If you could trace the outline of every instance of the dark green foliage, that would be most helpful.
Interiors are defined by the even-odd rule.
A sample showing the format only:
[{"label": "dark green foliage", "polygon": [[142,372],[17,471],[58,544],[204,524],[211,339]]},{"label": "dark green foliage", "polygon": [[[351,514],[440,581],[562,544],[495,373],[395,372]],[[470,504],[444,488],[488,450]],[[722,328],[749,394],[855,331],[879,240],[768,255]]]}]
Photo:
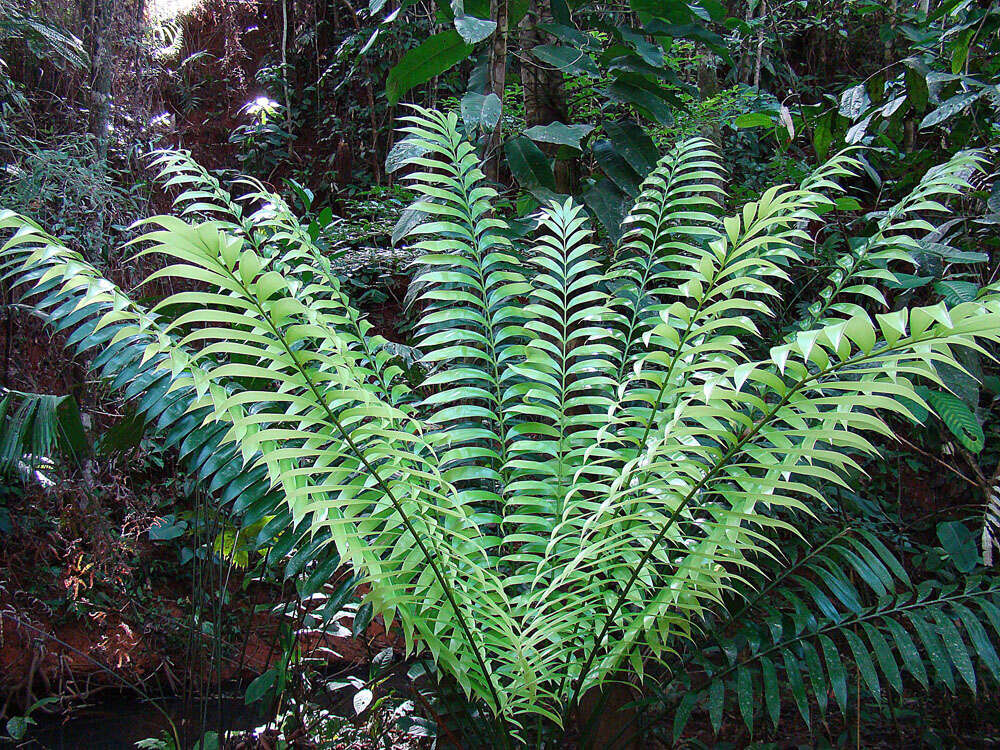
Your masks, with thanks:
[{"label": "dark green foliage", "polygon": [[37,466],[51,463],[51,458],[59,453],[78,464],[88,456],[90,449],[75,399],[71,396],[60,396],[12,391],[0,388],[0,473],[30,474]]},{"label": "dark green foliage", "polygon": [[[717,714],[726,706],[739,713],[751,734],[759,732],[765,723],[777,729],[782,718],[787,722],[794,713],[808,725],[823,719],[829,710],[838,710],[845,718],[852,713],[856,682],[874,702],[898,701],[910,685],[954,691],[963,685],[975,695],[980,684],[1000,680],[1000,661],[994,646],[1000,638],[1000,583],[984,571],[954,579],[913,581],[904,564],[873,531],[848,529],[834,534],[813,548],[799,544],[780,565],[769,564],[759,592],[727,616],[708,624],[711,646],[690,654],[672,685]],[[688,716],[679,713],[674,732],[682,733]],[[956,561],[963,575],[973,570]],[[809,535],[821,539],[822,527]]]},{"label": "dark green foliage", "polygon": [[12,154],[6,165],[6,174],[0,184],[0,204],[10,209],[15,209],[48,226],[53,233],[80,248],[88,258],[109,264],[119,261],[113,251],[127,236],[127,227],[142,215],[144,201],[148,199],[148,186],[131,181],[130,176],[99,160],[90,138],[74,135],[42,141],[14,135],[10,140],[0,140],[0,149]]}]

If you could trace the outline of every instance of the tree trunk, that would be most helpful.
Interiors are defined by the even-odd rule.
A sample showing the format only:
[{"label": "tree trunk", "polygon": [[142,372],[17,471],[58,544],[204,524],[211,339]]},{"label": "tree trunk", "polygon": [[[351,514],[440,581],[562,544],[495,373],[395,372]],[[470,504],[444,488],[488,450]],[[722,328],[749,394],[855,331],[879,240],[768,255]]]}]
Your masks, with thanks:
[{"label": "tree trunk", "polygon": [[[281,48],[282,77],[286,124],[286,128],[289,135],[293,135],[293,127],[290,86],[291,73],[288,62],[287,47],[288,49],[289,23],[288,0],[282,0],[282,25]],[[290,136],[288,146],[289,156],[292,154],[293,138]]]},{"label": "tree trunk", "polygon": [[[365,61],[365,91],[367,98],[367,108],[370,120],[371,136],[371,168],[377,185],[381,185],[382,165],[378,148],[378,138],[379,130],[377,122],[371,71],[371,64],[366,56]],[[351,19],[356,30],[360,32],[362,27],[356,10],[349,0],[341,0],[351,15]]]},{"label": "tree trunk", "polygon": [[762,65],[762,61],[764,42],[763,20],[767,13],[766,0],[761,0],[759,17],[761,21],[761,25],[758,31],[756,57],[753,80],[753,87],[759,89]]},{"label": "tree trunk", "polygon": [[114,0],[81,0],[81,15],[84,20],[84,40],[90,59],[90,95],[88,105],[88,129],[94,138],[97,154],[102,161],[107,157],[111,118],[111,96],[113,80],[112,53],[110,48],[112,36],[112,24],[114,17]]},{"label": "tree trunk", "polygon": [[914,150],[916,135],[916,121],[912,116],[908,116],[904,122],[904,141],[903,152],[910,155]]},{"label": "tree trunk", "polygon": [[[714,55],[706,49],[706,53],[698,58],[697,82],[700,101],[705,101],[717,95],[719,91],[719,87]],[[715,123],[707,123],[701,127],[701,135],[717,144],[721,143],[721,127]]]},{"label": "tree trunk", "polygon": [[[490,85],[491,92],[500,99],[502,113],[504,98],[504,89],[506,80],[508,29],[509,19],[508,0],[491,0],[491,17],[497,24],[491,44],[489,65]],[[501,120],[491,134],[486,147],[485,173],[488,179],[495,182],[499,181],[500,149],[502,134],[502,114]]]},{"label": "tree trunk", "polygon": [[886,12],[888,24],[891,30],[891,33],[884,43],[883,48],[883,65],[887,67],[894,61],[894,45],[893,41],[896,29],[897,21],[898,0],[891,0],[887,5]]},{"label": "tree trunk", "polygon": [[603,750],[638,750],[640,743],[640,727],[638,723],[638,708],[628,706],[639,697],[636,689],[627,683],[626,675],[620,673],[617,680],[609,682],[600,689],[591,689],[579,701],[579,718],[577,731],[583,746]]},{"label": "tree trunk", "polygon": [[[569,115],[562,72],[532,60],[529,53],[534,47],[551,42],[547,34],[537,27],[540,23],[552,23],[553,17],[548,0],[530,0],[528,12],[519,25],[519,39],[521,50],[521,81],[523,89],[526,128],[558,122],[569,124]],[[573,193],[579,181],[579,169],[578,158],[555,160],[554,169],[557,193]],[[542,144],[542,149],[548,156],[554,156],[558,146]]]},{"label": "tree trunk", "polygon": [[[751,82],[751,44],[748,38],[746,47],[742,49],[742,41],[741,44],[741,56],[738,71],[738,80],[749,86]],[[752,6],[750,2],[746,2],[746,8],[745,21],[748,26],[752,20]]]}]

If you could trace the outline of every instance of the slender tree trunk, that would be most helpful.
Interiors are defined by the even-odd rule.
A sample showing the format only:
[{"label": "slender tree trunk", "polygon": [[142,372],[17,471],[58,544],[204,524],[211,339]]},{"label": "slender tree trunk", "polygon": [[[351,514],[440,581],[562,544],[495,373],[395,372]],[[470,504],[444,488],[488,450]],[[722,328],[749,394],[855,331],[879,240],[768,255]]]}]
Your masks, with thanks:
[{"label": "slender tree trunk", "polygon": [[[538,28],[539,24],[552,22],[553,18],[548,0],[530,0],[528,12],[519,25],[519,39],[521,50],[521,81],[524,95],[525,123],[527,128],[539,125],[546,125],[556,122],[569,123],[569,114],[562,72],[534,61],[529,54],[534,47],[551,42],[547,34]],[[579,168],[578,159],[556,159],[554,167],[557,192],[572,193],[579,180]],[[558,147],[543,144],[543,151],[553,157]]]},{"label": "slender tree trunk", "polygon": [[638,691],[628,683],[627,675],[621,673],[615,676],[619,679],[610,681],[601,688],[590,689],[580,700],[577,731],[581,740],[585,742],[586,746],[603,750],[638,750],[640,743],[639,710],[632,704],[638,696]]},{"label": "slender tree trunk", "polygon": [[819,50],[819,68],[824,76],[829,74],[829,53],[828,30],[822,29],[818,40]]},{"label": "slender tree trunk", "polygon": [[[498,24],[491,43],[489,69],[491,93],[496,95],[500,99],[502,113],[504,101],[504,90],[506,79],[509,13],[508,0],[491,0],[491,18]],[[502,136],[502,114],[501,120],[491,134],[486,147],[485,173],[487,178],[495,182],[499,181],[500,151]]]},{"label": "slender tree trunk", "polygon": [[[699,93],[699,98],[703,101],[710,99],[718,94],[719,88],[715,59],[711,52],[706,50],[705,54],[699,57],[697,73],[697,82]],[[712,140],[718,144],[721,138],[721,130],[719,124],[709,123],[700,128],[702,136]]]},{"label": "slender tree trunk", "polygon": [[[288,0],[282,0],[282,26],[281,49],[282,75],[283,89],[287,132],[292,135],[293,128],[290,87],[290,71],[288,63],[287,51],[289,27],[288,6]],[[289,138],[288,148],[290,156],[292,151],[292,138]]]},{"label": "slender tree trunk", "polygon": [[107,157],[111,116],[111,98],[113,78],[111,47],[111,27],[114,16],[114,0],[81,0],[81,15],[84,20],[84,39],[86,48],[90,58],[90,93],[88,105],[88,130],[93,135],[98,156],[103,160]]},{"label": "slender tree trunk", "polygon": [[912,117],[907,117],[904,123],[904,144],[903,149],[904,153],[909,154],[913,152],[916,138],[916,120]]},{"label": "slender tree trunk", "polygon": [[[739,80],[749,86],[751,82],[750,68],[751,62],[751,56],[750,52],[751,48],[749,40],[747,40],[747,44],[741,55],[739,70]],[[752,6],[750,2],[746,2],[745,24],[749,25],[752,20]]]},{"label": "slender tree trunk", "polygon": [[552,17],[547,0],[530,0],[529,11],[519,25],[519,38],[522,54],[521,82],[523,87],[526,126],[544,125],[557,121],[565,122],[568,118],[565,91],[561,72],[530,58],[530,51],[536,47],[550,42],[547,34],[538,28],[539,24],[552,22]]},{"label": "slender tree trunk", "polygon": [[893,62],[894,54],[894,42],[893,40],[897,23],[898,0],[890,0],[887,4],[886,12],[888,17],[888,24],[892,31],[888,38],[884,41],[883,56],[883,65],[888,66]]},{"label": "slender tree trunk", "polygon": [[[376,184],[381,185],[382,165],[378,150],[378,125],[376,117],[375,103],[370,66],[366,57],[365,68],[365,90],[370,120],[371,134],[371,166]],[[351,19],[356,30],[360,32],[361,26],[357,11],[349,0],[341,0],[351,15]]]},{"label": "slender tree trunk", "polygon": [[754,88],[759,88],[762,65],[762,55],[764,43],[764,38],[763,21],[767,13],[766,0],[761,0],[759,17],[761,21],[761,26],[758,31],[756,55],[753,83]]}]

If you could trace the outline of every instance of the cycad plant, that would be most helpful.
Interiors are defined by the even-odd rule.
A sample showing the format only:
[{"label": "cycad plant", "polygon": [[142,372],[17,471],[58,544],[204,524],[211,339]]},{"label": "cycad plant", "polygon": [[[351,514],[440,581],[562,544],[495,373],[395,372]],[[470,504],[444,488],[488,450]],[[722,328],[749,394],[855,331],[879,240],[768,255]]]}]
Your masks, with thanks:
[{"label": "cycad plant", "polygon": [[570,200],[550,202],[539,211],[532,241],[523,243],[495,211],[497,192],[485,183],[474,148],[462,139],[455,115],[417,109],[404,126],[413,147],[408,166],[424,219],[413,231],[422,259],[418,344],[427,376],[415,386],[342,291],[333,267],[281,200],[255,183],[237,200],[183,154],[165,153],[157,161],[169,185],[181,186],[180,218],[158,216],[138,243],[171,261],[147,280],[169,279],[182,289],[146,310],[73,252],[25,218],[3,213],[0,226],[17,230],[2,251],[7,283],[23,285],[81,350],[99,349],[98,363],[159,427],[182,433],[178,443],[212,490],[246,510],[243,491],[280,499],[268,516],[326,542],[370,585],[369,601],[388,623],[398,622],[410,650],[427,650],[437,664],[506,728],[507,740],[539,745],[537,731],[574,722],[580,704],[629,671],[637,679],[701,634],[707,613],[744,594],[781,552],[773,540],[822,508],[829,488],[846,485],[878,437],[892,437],[883,414],[909,415],[920,384],[941,384],[936,365],[953,364],[961,347],[980,351],[1000,338],[1000,300],[991,293],[947,309],[943,304],[870,315],[864,306],[884,302],[877,287],[931,226],[921,217],[946,210],[938,200],[959,192],[977,159],[967,153],[928,173],[914,194],[886,215],[872,239],[846,255],[800,329],[770,344],[760,332],[788,268],[803,261],[810,234],[857,163],[848,153],[835,157],[798,186],[773,187],[732,217],[721,216],[722,169],[710,143],[697,139],[677,144],[647,179],[613,259],[605,263],[582,209]]}]

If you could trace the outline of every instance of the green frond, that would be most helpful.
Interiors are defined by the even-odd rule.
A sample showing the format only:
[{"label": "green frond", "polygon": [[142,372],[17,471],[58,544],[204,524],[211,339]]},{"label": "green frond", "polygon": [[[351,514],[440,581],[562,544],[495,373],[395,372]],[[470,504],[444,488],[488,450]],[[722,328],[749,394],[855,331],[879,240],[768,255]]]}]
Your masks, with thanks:
[{"label": "green frond", "polygon": [[415,280],[423,289],[420,299],[424,306],[418,325],[418,347],[425,352],[422,361],[434,370],[423,383],[424,391],[432,391],[422,404],[429,409],[428,422],[442,430],[443,467],[451,481],[468,490],[495,513],[500,509],[501,497],[482,483],[485,478],[498,483],[505,464],[510,420],[504,400],[504,369],[511,351],[521,338],[515,297],[528,291],[504,221],[492,217],[492,202],[498,193],[486,184],[474,148],[460,135],[456,113],[445,114],[414,107],[416,114],[403,118],[407,126],[402,128],[419,153],[403,163],[417,169],[406,176],[422,199],[411,208],[425,213],[428,219],[409,233],[421,237],[413,246],[426,254],[417,261],[426,270]]},{"label": "green frond", "polygon": [[[181,215],[208,219],[220,230],[241,238],[253,248],[261,263],[282,274],[296,278],[304,284],[301,295],[304,304],[334,304],[340,315],[333,321],[340,335],[347,339],[350,346],[362,352],[368,373],[394,404],[399,405],[415,399],[383,337],[371,335],[371,325],[364,320],[347,298],[333,269],[337,254],[319,248],[282,198],[269,191],[256,179],[244,178],[236,184],[246,187],[248,191],[236,198],[212,175],[183,151],[159,151],[151,165],[158,169],[158,179],[166,186],[181,188],[173,203]],[[169,217],[158,217],[166,233],[162,235],[150,233],[144,236],[144,241],[171,240],[170,228],[179,226]]]},{"label": "green frond", "polygon": [[995,482],[988,490],[984,510],[981,540],[981,546],[983,561],[989,567],[993,566],[995,550],[1000,549],[1000,489]]},{"label": "green frond", "polygon": [[848,147],[833,156],[811,172],[800,184],[800,189],[813,193],[816,197],[817,204],[834,205],[834,200],[831,196],[845,191],[839,180],[856,176],[860,172],[862,165],[854,156],[858,149],[857,147]]},{"label": "green frond", "polygon": [[718,215],[722,209],[716,197],[725,195],[721,185],[723,175],[718,156],[710,141],[695,137],[680,143],[664,156],[643,182],[638,199],[623,223],[624,233],[608,277],[617,285],[613,304],[620,316],[620,350],[616,358],[618,383],[623,382],[631,365],[648,347],[643,343],[644,334],[655,324],[658,312],[671,294],[675,281],[670,273],[678,255],[695,255],[699,247],[720,236],[722,227]]},{"label": "green frond", "polygon": [[630,378],[618,387],[624,425],[616,436],[629,438],[637,446],[645,442],[654,424],[671,414],[685,388],[698,387],[689,376],[744,361],[742,338],[760,336],[750,313],[765,316],[773,314],[766,300],[779,295],[771,281],[787,278],[777,261],[794,256],[794,245],[808,238],[798,223],[811,216],[817,198],[812,192],[785,190],[775,187],[765,192],[760,200],[746,205],[741,214],[723,220],[723,233],[700,246],[689,243],[667,258],[670,266],[663,276],[674,280],[675,286],[662,289],[664,303],[657,308],[659,320],[647,332],[648,339],[655,344],[651,352],[630,365]]},{"label": "green frond", "polygon": [[[668,645],[643,624],[668,621],[670,613],[684,607],[699,612],[706,598],[717,598],[733,571],[717,565],[720,554],[728,565],[739,567],[746,551],[760,544],[740,531],[745,525],[766,531],[786,527],[774,518],[774,508],[809,512],[808,502],[824,502],[815,485],[841,481],[847,470],[859,468],[850,454],[875,452],[865,433],[892,433],[875,411],[907,413],[898,396],[922,403],[906,376],[917,375],[936,380],[935,364],[952,359],[952,347],[973,344],[969,336],[993,338],[990,327],[999,321],[997,300],[945,310],[943,306],[916,308],[910,313],[908,335],[859,315],[773,350],[769,362],[733,363],[720,373],[706,372],[698,384],[691,387],[671,421],[653,436],[641,460],[627,465],[609,489],[611,499],[600,514],[590,511],[581,534],[617,522],[616,531],[641,518],[643,525],[613,545],[600,544],[601,570],[629,570],[612,607],[596,616],[605,622],[591,653],[607,650],[593,673],[607,674],[620,664],[640,637],[655,655]],[[691,574],[686,564],[712,579],[702,582]],[[644,540],[636,563],[636,538]],[[701,584],[685,592],[687,580]],[[700,540],[713,547],[709,555]]]},{"label": "green frond", "polygon": [[[20,39],[28,42],[31,54],[40,60],[45,55],[53,57],[76,69],[85,70],[91,60],[81,40],[71,32],[47,17],[26,12],[14,4],[5,2],[0,7],[0,40]],[[27,6],[30,12],[33,6]]]},{"label": "green frond", "polygon": [[603,426],[610,407],[614,373],[611,358],[616,352],[606,324],[611,315],[605,293],[594,288],[601,279],[601,264],[593,258],[598,247],[587,241],[591,235],[583,208],[569,200],[565,204],[552,203],[544,207],[539,218],[540,235],[528,254],[537,270],[523,312],[526,344],[510,351],[504,399],[511,404],[511,438],[505,474],[510,476],[504,520],[507,544],[518,551],[508,559],[523,571],[518,577],[531,586],[551,572],[551,553],[561,545],[559,526],[568,513],[567,505],[579,499],[581,489],[596,478],[585,453]]},{"label": "green frond", "polygon": [[831,312],[849,316],[858,310],[858,304],[843,298],[869,299],[884,308],[888,306],[879,284],[896,281],[896,275],[887,267],[894,262],[915,265],[912,253],[919,251],[918,237],[934,230],[933,225],[920,215],[930,212],[946,213],[949,209],[941,202],[951,196],[961,195],[962,191],[970,187],[969,178],[973,172],[981,169],[982,156],[974,152],[959,152],[947,162],[929,169],[913,191],[887,211],[878,221],[876,232],[853,246],[837,260],[837,266],[829,275],[815,302],[808,307],[807,314],[799,325],[800,330],[807,330],[821,324]]},{"label": "green frond", "polygon": [[[181,375],[189,378],[197,396],[191,408],[208,407],[206,418],[223,426],[224,440],[237,442],[245,467],[265,466],[272,487],[280,487],[295,523],[311,514],[313,532],[328,530],[340,553],[373,583],[373,601],[389,619],[398,614],[408,638],[417,629],[424,643],[444,661],[452,655],[439,645],[460,630],[467,647],[459,652],[483,662],[470,626],[473,611],[488,608],[491,601],[478,595],[490,588],[488,576],[461,579],[460,591],[452,581],[457,570],[483,570],[475,525],[435,466],[435,457],[420,436],[420,426],[360,384],[353,366],[358,358],[336,334],[337,306],[306,304],[295,296],[299,287],[267,269],[252,249],[208,223],[184,228],[174,226],[170,242],[153,246],[179,262],[152,275],[197,279],[213,288],[197,307],[164,326],[155,313],[187,300],[185,291],[165,300],[148,314],[63,247],[47,245],[38,254],[56,261],[46,275],[86,291],[85,300],[110,303],[112,310],[102,317],[99,327],[123,323],[110,344],[139,336],[147,339],[143,357],[171,374],[175,388]],[[460,684],[480,694],[490,694],[491,675],[473,664],[462,664]],[[213,342],[194,354],[185,347],[208,339]],[[433,613],[446,609],[451,613],[437,619]],[[372,523],[356,524],[355,519],[368,517]],[[225,386],[237,381],[238,391]],[[29,266],[41,258],[29,257]]]},{"label": "green frond", "polygon": [[[741,611],[715,625],[715,645],[692,653],[689,659],[673,666],[675,679],[689,697],[684,711],[678,712],[674,735],[680,736],[694,706],[705,705],[717,731],[726,704],[739,712],[750,733],[767,723],[777,729],[782,715],[781,695],[790,693],[795,709],[785,706],[785,718],[794,713],[808,726],[835,706],[845,718],[853,710],[852,697],[857,695],[851,671],[856,668],[861,693],[877,702],[889,700],[888,691],[902,695],[910,678],[925,689],[936,683],[953,693],[962,683],[975,694],[982,679],[1000,680],[1000,659],[994,646],[1000,631],[1000,588],[982,576],[972,576],[958,585],[931,581],[913,585],[899,560],[871,533],[840,532],[823,545],[791,562],[777,579]],[[739,623],[739,630],[729,630],[732,623]]]},{"label": "green frond", "polygon": [[[643,336],[652,346],[652,356],[638,356],[619,367],[619,395],[625,414],[625,424],[633,423],[632,429],[619,429],[618,436],[630,433],[644,443],[653,424],[677,405],[677,398],[666,398],[678,385],[689,380],[689,370],[703,370],[710,361],[730,362],[741,357],[742,339],[760,336],[752,316],[772,316],[767,299],[779,296],[771,281],[787,278],[782,267],[798,260],[800,245],[809,239],[800,225],[817,218],[815,210],[831,202],[826,193],[843,191],[836,179],[852,175],[858,166],[848,150],[833,157],[805,179],[798,190],[771,188],[758,201],[745,205],[741,213],[716,223],[718,231],[711,228],[712,215],[682,213],[663,223],[650,248],[661,242],[670,251],[657,260],[666,265],[649,278],[672,284],[655,292]],[[687,241],[663,241],[672,234],[687,237]],[[642,248],[645,231],[632,244]],[[703,228],[688,222],[694,219],[709,223]],[[631,370],[630,379],[624,380],[626,363]],[[626,328],[626,342],[635,328]],[[710,176],[701,170],[698,177]],[[632,409],[625,406],[633,398]]]}]

